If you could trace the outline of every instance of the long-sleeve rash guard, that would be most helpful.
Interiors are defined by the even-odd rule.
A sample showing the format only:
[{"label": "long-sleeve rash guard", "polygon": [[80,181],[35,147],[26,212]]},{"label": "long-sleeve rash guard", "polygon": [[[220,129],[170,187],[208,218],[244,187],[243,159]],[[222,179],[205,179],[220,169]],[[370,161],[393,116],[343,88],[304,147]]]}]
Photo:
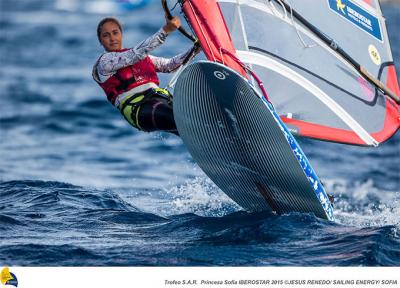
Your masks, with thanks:
[{"label": "long-sleeve rash guard", "polygon": [[186,58],[190,53],[191,49],[183,53],[177,55],[172,58],[165,58],[149,55],[149,53],[165,42],[165,38],[169,35],[161,28],[154,34],[136,46],[123,52],[107,52],[102,55],[96,65],[97,73],[101,83],[105,82],[110,77],[119,69],[132,65],[142,60],[147,56],[149,56],[156,68],[157,72],[167,73],[172,72],[181,66]]}]

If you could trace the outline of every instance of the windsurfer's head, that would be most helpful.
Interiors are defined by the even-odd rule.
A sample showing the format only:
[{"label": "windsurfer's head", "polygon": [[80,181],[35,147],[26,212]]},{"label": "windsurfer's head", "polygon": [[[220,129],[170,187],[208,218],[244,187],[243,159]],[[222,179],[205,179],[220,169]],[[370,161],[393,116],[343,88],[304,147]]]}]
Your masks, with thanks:
[{"label": "windsurfer's head", "polygon": [[100,21],[97,27],[97,35],[99,41],[105,49],[108,52],[122,49],[122,26],[119,21],[115,18],[111,17],[106,17]]}]

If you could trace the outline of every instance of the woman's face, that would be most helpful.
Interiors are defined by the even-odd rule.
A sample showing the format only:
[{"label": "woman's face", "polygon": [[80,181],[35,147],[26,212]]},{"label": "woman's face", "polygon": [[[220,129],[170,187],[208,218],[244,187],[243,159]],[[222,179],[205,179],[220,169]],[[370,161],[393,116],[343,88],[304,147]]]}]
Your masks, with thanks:
[{"label": "woman's face", "polygon": [[119,27],[116,23],[110,21],[103,24],[101,28],[100,37],[100,41],[103,46],[105,50],[109,52],[122,49],[122,33]]}]

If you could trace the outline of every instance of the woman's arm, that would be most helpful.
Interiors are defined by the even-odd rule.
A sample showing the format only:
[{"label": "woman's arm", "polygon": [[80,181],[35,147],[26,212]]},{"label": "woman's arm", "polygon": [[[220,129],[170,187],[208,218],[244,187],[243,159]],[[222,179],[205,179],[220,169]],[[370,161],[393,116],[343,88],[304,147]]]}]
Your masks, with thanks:
[{"label": "woman's arm", "polygon": [[118,70],[125,67],[132,65],[142,60],[152,51],[165,42],[168,33],[162,28],[156,32],[156,33],[139,44],[133,48],[123,52],[112,52],[104,53],[99,60],[97,67],[97,71],[100,76],[109,76],[113,74]]},{"label": "woman's arm", "polygon": [[[192,52],[193,48],[192,46],[190,49],[183,53],[177,55],[172,58],[166,58],[153,56],[151,55],[149,56],[153,62],[157,70],[157,72],[168,73],[174,72],[176,70],[182,65],[188,55]],[[197,50],[195,55],[193,57],[198,54],[199,50]]]}]

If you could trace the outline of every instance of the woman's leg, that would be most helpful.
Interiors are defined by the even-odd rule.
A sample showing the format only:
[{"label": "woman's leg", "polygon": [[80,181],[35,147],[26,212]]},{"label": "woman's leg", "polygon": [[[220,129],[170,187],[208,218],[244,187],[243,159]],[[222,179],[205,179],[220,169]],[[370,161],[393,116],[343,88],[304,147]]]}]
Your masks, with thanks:
[{"label": "woman's leg", "polygon": [[172,103],[166,99],[159,97],[154,97],[146,101],[138,107],[138,125],[139,129],[149,132],[154,131],[164,131],[173,133],[178,135],[176,126],[173,115]]}]

